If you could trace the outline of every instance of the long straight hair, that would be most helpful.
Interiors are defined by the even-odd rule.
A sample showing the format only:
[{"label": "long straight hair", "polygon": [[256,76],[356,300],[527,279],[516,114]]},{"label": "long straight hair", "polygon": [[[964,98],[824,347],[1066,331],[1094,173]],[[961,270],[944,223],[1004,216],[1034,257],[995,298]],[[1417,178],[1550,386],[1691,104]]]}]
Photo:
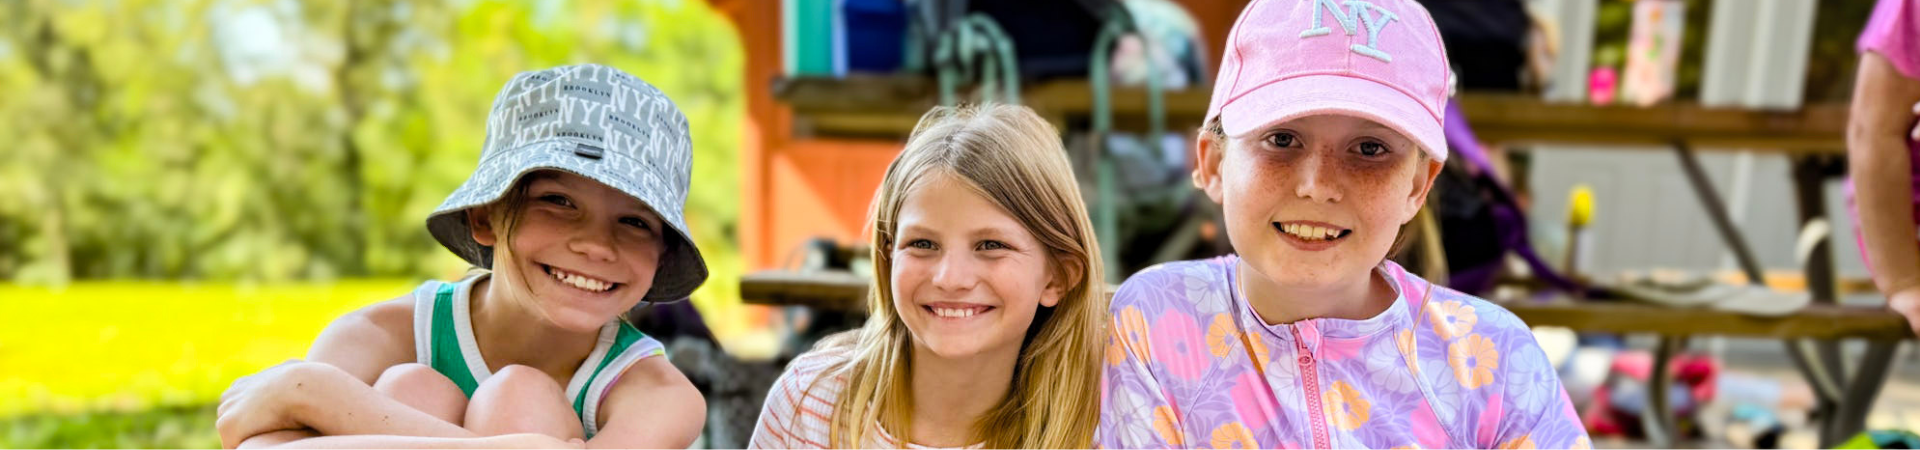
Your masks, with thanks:
[{"label": "long straight hair", "polygon": [[922,117],[901,154],[889,166],[871,207],[873,288],[868,299],[870,317],[862,328],[822,342],[822,347],[850,347],[852,357],[820,379],[845,378],[847,384],[832,409],[829,442],[839,448],[865,447],[876,423],[895,435],[899,446],[911,441],[911,337],[891,298],[892,253],[900,210],[916,185],[930,174],[945,173],[960,179],[1020,222],[1047,249],[1056,279],[1069,287],[1055,307],[1040,307],[1023,343],[1007,396],[970,426],[972,438],[990,448],[1086,448],[1091,446],[1099,408],[1099,352],[1106,319],[1102,259],[1083,199],[1057,131],[1031,110],[1015,105],[984,105],[936,108]]}]

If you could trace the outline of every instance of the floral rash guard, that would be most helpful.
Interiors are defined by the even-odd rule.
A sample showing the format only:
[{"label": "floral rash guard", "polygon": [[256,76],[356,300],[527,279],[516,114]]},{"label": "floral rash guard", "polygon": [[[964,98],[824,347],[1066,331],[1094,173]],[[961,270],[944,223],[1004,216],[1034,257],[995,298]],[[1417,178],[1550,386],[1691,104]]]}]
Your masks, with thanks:
[{"label": "floral rash guard", "polygon": [[1176,262],[1153,267],[1126,280],[1113,298],[1110,340],[1103,360],[1102,409],[1097,445],[1114,448],[1590,448],[1589,439],[1556,374],[1526,325],[1510,312],[1480,298],[1431,284],[1388,261],[1375,269],[1398,293],[1393,305],[1379,315],[1364,320],[1312,319],[1281,325],[1265,325],[1235,287],[1236,255],[1207,260]]}]

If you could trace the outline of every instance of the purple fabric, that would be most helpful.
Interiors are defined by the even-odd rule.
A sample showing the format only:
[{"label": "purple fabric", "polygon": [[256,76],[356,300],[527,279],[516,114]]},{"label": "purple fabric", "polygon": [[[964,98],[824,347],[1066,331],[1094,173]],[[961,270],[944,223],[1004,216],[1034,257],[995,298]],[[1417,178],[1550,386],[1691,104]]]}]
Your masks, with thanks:
[{"label": "purple fabric", "polygon": [[[1581,292],[1583,288],[1560,274],[1541,259],[1532,247],[1527,232],[1527,222],[1511,189],[1495,175],[1493,164],[1471,129],[1467,119],[1457,100],[1451,100],[1447,106],[1446,114],[1445,135],[1451,153],[1467,163],[1474,180],[1492,187],[1488,205],[1492,210],[1501,247],[1516,253],[1527,263],[1533,274],[1554,288],[1569,293]],[[1493,287],[1500,264],[1496,261],[1482,266],[1454,268],[1448,280],[1448,287],[1467,292],[1485,292]],[[1604,297],[1590,292],[1586,297]]]},{"label": "purple fabric", "polygon": [[1375,270],[1398,294],[1392,306],[1374,317],[1360,320],[1318,318],[1277,325],[1265,324],[1234,288],[1236,256],[1161,264],[1127,278],[1111,302],[1112,325],[1103,365],[1101,416],[1095,445],[1105,448],[1590,448],[1591,443],[1556,373],[1525,323],[1500,306],[1455,290],[1434,286],[1388,260]]}]

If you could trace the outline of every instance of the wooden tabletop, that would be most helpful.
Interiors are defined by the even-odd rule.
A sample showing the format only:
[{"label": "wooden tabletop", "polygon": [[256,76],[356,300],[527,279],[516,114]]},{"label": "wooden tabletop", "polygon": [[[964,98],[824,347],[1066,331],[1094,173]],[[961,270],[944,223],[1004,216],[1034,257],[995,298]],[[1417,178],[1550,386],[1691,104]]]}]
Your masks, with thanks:
[{"label": "wooden tabletop", "polygon": [[[1913,337],[1904,317],[1885,308],[1813,305],[1785,317],[1760,317],[1705,308],[1678,308],[1618,300],[1591,301],[1509,302],[1500,304],[1533,326],[1561,326],[1578,330],[1626,333],[1648,333],[1672,336],[1709,335],[1784,338],[1859,338],[1879,340],[1895,340]],[[868,278],[840,271],[793,272],[789,271],[763,271],[746,275],[741,282],[741,294],[747,303],[774,305],[803,306],[842,311],[864,311],[869,282]]]},{"label": "wooden tabletop", "polygon": [[1785,317],[1761,317],[1706,308],[1676,308],[1629,301],[1609,301],[1507,302],[1499,305],[1513,312],[1529,325],[1567,327],[1575,330],[1626,333],[1650,333],[1668,336],[1708,335],[1783,338],[1858,338],[1878,340],[1899,340],[1913,337],[1904,317],[1886,308],[1813,304]]},{"label": "wooden tabletop", "polygon": [[868,278],[843,271],[819,271],[799,272],[780,270],[770,270],[746,274],[740,278],[740,298],[748,303],[764,305],[801,306],[837,311],[860,311],[866,309]]},{"label": "wooden tabletop", "polygon": [[[1682,141],[1701,149],[1740,149],[1794,153],[1843,153],[1847,106],[1843,103],[1817,104],[1790,111],[1770,111],[1702,106],[1694,102],[1671,102],[1651,107],[1607,106],[1547,102],[1531,96],[1466,92],[1459,100],[1477,135],[1488,142],[1664,145]],[[931,78],[906,75],[855,75],[843,78],[807,77],[776,80],[773,96],[794,110],[796,134],[903,139],[922,115],[938,103],[938,87]],[[1092,88],[1085,80],[1058,80],[1027,86],[1022,101],[1059,126],[1091,116]],[[1166,92],[1165,110],[1168,130],[1197,129],[1207,107],[1210,92],[1200,88]],[[1117,88],[1111,97],[1116,127],[1142,131],[1148,104],[1144,88]]]}]

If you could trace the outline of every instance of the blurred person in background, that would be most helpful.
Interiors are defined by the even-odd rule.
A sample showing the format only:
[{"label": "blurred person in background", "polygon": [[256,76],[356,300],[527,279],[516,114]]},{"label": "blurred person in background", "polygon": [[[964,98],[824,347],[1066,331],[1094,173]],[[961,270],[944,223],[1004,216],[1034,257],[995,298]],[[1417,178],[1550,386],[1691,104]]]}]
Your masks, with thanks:
[{"label": "blurred person in background", "polygon": [[1854,215],[1861,252],[1878,288],[1888,297],[1890,307],[1905,316],[1916,333],[1920,335],[1920,241],[1915,227],[1920,221],[1920,124],[1915,123],[1920,111],[1920,0],[1879,0],[1855,47],[1861,56],[1850,113],[1847,137],[1850,181],[1847,190],[1849,211]]}]

